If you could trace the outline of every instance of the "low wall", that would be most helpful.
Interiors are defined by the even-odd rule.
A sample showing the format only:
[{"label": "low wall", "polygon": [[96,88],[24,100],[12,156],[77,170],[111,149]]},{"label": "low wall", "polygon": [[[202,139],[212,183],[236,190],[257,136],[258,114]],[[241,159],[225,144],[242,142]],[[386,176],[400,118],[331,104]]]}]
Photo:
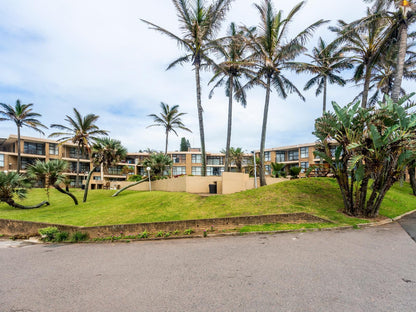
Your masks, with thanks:
[{"label": "low wall", "polygon": [[51,226],[56,226],[59,230],[71,233],[78,231],[83,232],[87,232],[91,238],[101,237],[118,236],[121,232],[125,235],[136,235],[146,230],[154,233],[160,231],[171,232],[176,230],[183,231],[186,229],[193,229],[196,233],[210,229],[212,225],[215,230],[232,229],[239,226],[250,225],[276,223],[332,223],[331,221],[312,215],[305,213],[296,213],[292,214],[285,214],[237,217],[190,220],[164,222],[129,224],[89,227],[79,227],[45,223],[11,220],[0,219],[0,234],[11,236],[17,235],[22,236],[37,236],[39,229]]}]

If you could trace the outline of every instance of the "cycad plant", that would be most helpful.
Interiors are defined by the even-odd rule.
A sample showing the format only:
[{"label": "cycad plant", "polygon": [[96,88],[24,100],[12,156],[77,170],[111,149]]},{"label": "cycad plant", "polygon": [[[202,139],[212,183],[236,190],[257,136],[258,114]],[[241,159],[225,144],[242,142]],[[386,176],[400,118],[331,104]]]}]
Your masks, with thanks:
[{"label": "cycad plant", "polygon": [[[295,93],[303,100],[305,99],[295,85],[285,76],[284,71],[287,69],[296,69],[292,62],[294,59],[306,50],[305,45],[308,40],[319,26],[326,21],[320,20],[312,24],[292,38],[288,38],[289,25],[293,23],[294,17],[304,5],[305,2],[301,2],[294,7],[285,18],[282,11],[276,12],[272,4],[271,0],[263,0],[261,5],[255,4],[260,16],[260,24],[256,32],[246,28],[244,29],[248,34],[248,43],[251,50],[251,55],[256,65],[257,71],[256,77],[250,83],[260,83],[265,87],[266,91],[260,146],[260,167],[264,169],[264,154],[268,115],[271,89],[274,88],[279,96],[286,98],[289,93]],[[262,169],[259,174],[261,186],[266,185],[265,173]]]},{"label": "cycad plant", "polygon": [[147,127],[151,127],[158,126],[165,128],[165,155],[167,154],[168,148],[168,141],[169,133],[172,132],[178,136],[178,135],[175,129],[179,129],[191,132],[193,132],[185,126],[181,119],[186,113],[179,113],[179,105],[175,105],[171,107],[167,104],[161,102],[161,111],[160,115],[153,114],[147,115],[153,118],[153,124]]},{"label": "cycad plant", "polygon": [[181,35],[176,35],[168,30],[146,20],[141,20],[150,26],[150,28],[167,36],[177,42],[178,46],[185,50],[185,54],[173,62],[168,66],[168,70],[178,64],[191,63],[194,67],[196,87],[197,108],[199,125],[202,159],[202,175],[206,176],[206,160],[205,137],[203,118],[203,110],[201,98],[201,93],[200,72],[201,68],[213,63],[209,56],[209,52],[213,45],[212,42],[216,39],[216,35],[219,30],[226,13],[229,9],[232,0],[213,0],[208,6],[205,0],[171,0],[176,10],[180,25]]},{"label": "cycad plant", "polygon": [[20,100],[17,100],[14,107],[8,104],[0,103],[1,110],[0,111],[0,121],[4,121],[8,120],[12,121],[16,124],[17,128],[17,157],[18,155],[17,164],[17,173],[19,173],[21,168],[21,148],[20,135],[21,137],[20,129],[24,126],[28,127],[44,135],[44,132],[39,128],[43,128],[47,129],[47,127],[40,122],[37,118],[41,116],[40,114],[33,112],[32,108],[33,104],[21,104]]}]

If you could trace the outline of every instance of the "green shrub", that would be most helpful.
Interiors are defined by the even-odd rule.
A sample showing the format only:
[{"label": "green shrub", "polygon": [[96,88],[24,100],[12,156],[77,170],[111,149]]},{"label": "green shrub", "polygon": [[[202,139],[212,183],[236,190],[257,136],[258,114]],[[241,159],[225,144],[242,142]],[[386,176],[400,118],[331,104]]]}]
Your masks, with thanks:
[{"label": "green shrub", "polygon": [[301,173],[302,168],[297,166],[295,166],[290,168],[290,174],[293,179],[297,179],[299,175],[300,171]]},{"label": "green shrub", "polygon": [[148,238],[149,236],[149,232],[148,232],[145,230],[140,236],[140,238]]},{"label": "green shrub", "polygon": [[177,235],[181,232],[178,230],[177,230],[173,231],[174,236],[175,235]]},{"label": "green shrub", "polygon": [[164,233],[163,231],[159,231],[156,236],[157,237],[161,237],[165,234]]},{"label": "green shrub", "polygon": [[69,233],[64,231],[56,233],[54,241],[58,242],[62,242],[68,240],[69,236]]},{"label": "green shrub", "polygon": [[59,230],[55,227],[45,227],[47,228],[42,228],[37,231],[41,234],[43,242],[44,241],[54,241],[56,236],[59,232]]},{"label": "green shrub", "polygon": [[166,237],[168,237],[172,234],[169,232],[165,232],[164,235]]},{"label": "green shrub", "polygon": [[184,232],[185,235],[189,235],[195,232],[191,229],[186,229]]},{"label": "green shrub", "polygon": [[128,181],[134,182],[138,182],[138,181],[142,180],[142,176],[140,175],[131,175],[128,177]]},{"label": "green shrub", "polygon": [[89,237],[88,233],[82,232],[77,232],[79,231],[75,232],[71,235],[71,242],[79,242],[87,240]]}]

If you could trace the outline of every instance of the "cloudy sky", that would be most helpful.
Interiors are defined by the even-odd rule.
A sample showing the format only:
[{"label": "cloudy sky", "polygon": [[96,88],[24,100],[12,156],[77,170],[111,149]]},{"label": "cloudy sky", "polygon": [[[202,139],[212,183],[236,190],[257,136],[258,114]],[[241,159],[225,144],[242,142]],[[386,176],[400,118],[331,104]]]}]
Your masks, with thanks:
[{"label": "cloudy sky", "polygon": [[[152,123],[147,114],[158,113],[161,100],[170,105],[180,105],[180,110],[188,114],[182,120],[194,133],[179,132],[179,137],[171,136],[169,150],[178,150],[181,136],[187,137],[193,147],[200,147],[195,94],[194,73],[189,65],[165,71],[167,65],[177,57],[182,55],[175,42],[149,29],[140,19],[146,19],[179,34],[177,18],[171,0],[135,0],[2,0],[0,8],[0,102],[14,105],[18,98],[24,103],[34,103],[34,110],[42,114],[41,121],[48,126],[52,123],[64,123],[65,114],[71,115],[74,107],[83,114],[94,113],[100,116],[98,126],[109,131],[112,138],[119,139],[132,152],[148,148],[164,150],[164,134],[161,127],[145,128]],[[303,92],[307,101],[303,102],[295,95],[290,95],[285,101],[272,92],[268,126],[266,148],[310,142],[315,140],[312,134],[314,119],[321,114],[323,100],[312,92]],[[237,102],[234,107],[232,146],[241,147],[246,150],[259,149],[265,90],[254,89],[248,93],[248,105],[243,109]],[[329,19],[333,25],[338,18],[348,22],[365,15],[366,4],[361,0],[309,0],[291,26],[291,33],[295,34],[319,19]],[[207,84],[212,74],[205,72],[202,77],[204,117],[207,151],[216,152],[225,147],[227,99],[222,89],[217,89],[212,99],[208,99],[209,88]],[[249,26],[258,24],[258,16],[252,1],[235,0],[223,28],[232,21]],[[349,103],[358,91],[352,86],[342,88],[330,87],[328,98],[342,104]],[[0,122],[0,137],[6,137],[17,130],[11,122]],[[313,47],[319,35],[328,40],[333,36],[324,25],[311,41],[308,47]],[[296,2],[275,0],[275,7],[287,13]],[[303,87],[309,76],[288,74],[299,89]],[[40,137],[37,133],[24,127],[22,135]]]}]

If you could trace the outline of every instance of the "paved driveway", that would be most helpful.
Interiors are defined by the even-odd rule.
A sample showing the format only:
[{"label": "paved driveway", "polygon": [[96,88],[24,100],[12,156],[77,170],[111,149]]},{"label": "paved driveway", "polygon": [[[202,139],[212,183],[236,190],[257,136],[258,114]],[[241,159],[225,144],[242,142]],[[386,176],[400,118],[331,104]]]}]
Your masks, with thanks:
[{"label": "paved driveway", "polygon": [[416,244],[398,223],[379,227],[357,230],[259,235],[201,239],[191,239],[110,244],[50,245],[37,245],[18,248],[0,248],[0,311],[112,311],[326,311],[416,311]]}]

